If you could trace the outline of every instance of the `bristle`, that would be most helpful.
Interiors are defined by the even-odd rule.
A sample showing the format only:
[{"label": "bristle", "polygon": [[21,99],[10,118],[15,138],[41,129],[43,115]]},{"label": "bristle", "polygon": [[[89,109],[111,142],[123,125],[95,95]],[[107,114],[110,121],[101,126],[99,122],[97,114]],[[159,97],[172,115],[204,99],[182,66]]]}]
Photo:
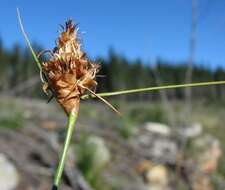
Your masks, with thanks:
[{"label": "bristle", "polygon": [[63,30],[60,35],[56,43],[57,47],[52,51],[52,55],[50,59],[42,65],[43,70],[48,79],[48,84],[51,88],[55,95],[57,100],[68,114],[73,107],[79,103],[78,99],[86,92],[86,88],[91,89],[95,89],[97,84],[95,80],[95,76],[99,69],[98,65],[89,61],[87,58],[85,53],[81,50],[81,46],[80,41],[77,36],[77,29],[72,20],[69,20],[65,23],[65,27],[61,27]]}]

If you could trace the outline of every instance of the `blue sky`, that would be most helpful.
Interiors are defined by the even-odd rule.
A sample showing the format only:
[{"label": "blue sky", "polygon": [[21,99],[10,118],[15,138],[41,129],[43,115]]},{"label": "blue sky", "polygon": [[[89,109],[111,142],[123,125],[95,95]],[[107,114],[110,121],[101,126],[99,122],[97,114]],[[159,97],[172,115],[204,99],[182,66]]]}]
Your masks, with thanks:
[{"label": "blue sky", "polygon": [[[19,29],[16,14],[16,7],[20,8],[25,28],[31,40],[37,42],[47,49],[54,48],[54,42],[58,35],[59,25],[65,22],[66,19],[70,18],[79,23],[80,32],[86,32],[82,35],[83,41],[83,47],[88,53],[90,57],[94,58],[98,56],[107,56],[109,48],[113,47],[115,51],[126,56],[130,59],[140,58],[146,61],[154,60],[159,57],[171,61],[183,61],[187,60],[190,34],[191,14],[191,0],[115,0],[111,1],[107,0],[48,0],[41,0],[37,1],[27,0],[1,0],[0,13],[0,36],[3,40],[5,46],[10,47],[17,42],[25,46],[25,43]],[[198,15],[197,38],[196,61],[208,67],[213,68],[220,66],[225,67],[225,1],[219,0],[198,0]]]}]

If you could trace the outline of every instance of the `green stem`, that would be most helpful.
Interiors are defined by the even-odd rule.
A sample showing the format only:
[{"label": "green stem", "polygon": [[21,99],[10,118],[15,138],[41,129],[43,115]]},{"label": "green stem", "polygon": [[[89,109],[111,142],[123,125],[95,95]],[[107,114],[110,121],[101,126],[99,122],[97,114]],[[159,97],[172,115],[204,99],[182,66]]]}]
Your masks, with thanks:
[{"label": "green stem", "polygon": [[[103,97],[112,96],[121,95],[137,93],[151,91],[166,89],[172,89],[179,88],[190,87],[205,86],[214,85],[218,85],[225,84],[225,81],[212,81],[210,82],[202,82],[194,83],[184,84],[174,85],[160,86],[144,88],[137,89],[125,90],[113,92],[99,93],[97,93],[97,95]],[[82,99],[95,98],[95,96],[93,95],[85,95],[80,98]]]},{"label": "green stem", "polygon": [[37,57],[35,52],[34,51],[27,35],[25,31],[23,26],[22,21],[19,10],[17,7],[17,12],[19,23],[22,33],[29,48],[35,61],[37,64],[41,72],[42,70],[41,64]]},{"label": "green stem", "polygon": [[69,114],[67,129],[67,133],[66,138],[64,144],[63,150],[61,155],[60,160],[56,173],[54,180],[54,185],[53,189],[57,189],[60,183],[60,182],[62,175],[64,167],[67,154],[70,143],[74,128],[78,113],[76,110],[76,112],[74,111]]}]

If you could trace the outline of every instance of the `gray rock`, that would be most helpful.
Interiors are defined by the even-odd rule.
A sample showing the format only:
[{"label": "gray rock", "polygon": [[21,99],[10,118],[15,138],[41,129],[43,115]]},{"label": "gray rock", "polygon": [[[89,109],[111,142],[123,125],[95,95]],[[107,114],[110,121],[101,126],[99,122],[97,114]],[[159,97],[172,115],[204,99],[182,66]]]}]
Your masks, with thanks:
[{"label": "gray rock", "polygon": [[153,122],[148,122],[144,124],[144,128],[148,131],[152,133],[155,133],[160,135],[167,136],[171,135],[171,131],[170,127],[164,124]]},{"label": "gray rock", "polygon": [[3,190],[11,190],[15,189],[19,182],[19,175],[17,170],[15,166],[8,160],[4,154],[0,154],[0,189]]},{"label": "gray rock", "polygon": [[177,150],[177,146],[176,143],[168,139],[155,139],[155,142],[154,140],[153,145],[150,151],[151,151],[152,156],[158,160],[161,160],[163,162],[170,163],[174,163],[176,159]]},{"label": "gray rock", "polygon": [[110,157],[111,157],[109,150],[105,144],[104,139],[101,138],[97,136],[90,136],[87,141],[87,145],[93,148],[94,149],[93,158],[93,164],[97,170],[97,168],[99,168],[103,167],[106,163],[110,161]]},{"label": "gray rock", "polygon": [[[176,156],[178,148],[176,142],[169,136],[167,135],[170,135],[170,129],[163,125],[161,126],[163,130],[158,130],[162,132],[156,132],[156,130],[153,131],[144,129],[139,131],[139,134],[136,135],[135,140],[134,142],[133,140],[133,145],[140,151],[145,158],[154,160],[161,163],[167,163],[174,164],[176,161]],[[153,128],[160,125],[156,124]],[[150,127],[154,126],[151,124],[147,127],[152,126]]]},{"label": "gray rock", "polygon": [[186,126],[180,129],[180,132],[179,130],[180,135],[184,137],[185,138],[193,138],[197,137],[201,135],[203,130],[202,127],[203,126],[199,123],[195,123],[189,126]]}]

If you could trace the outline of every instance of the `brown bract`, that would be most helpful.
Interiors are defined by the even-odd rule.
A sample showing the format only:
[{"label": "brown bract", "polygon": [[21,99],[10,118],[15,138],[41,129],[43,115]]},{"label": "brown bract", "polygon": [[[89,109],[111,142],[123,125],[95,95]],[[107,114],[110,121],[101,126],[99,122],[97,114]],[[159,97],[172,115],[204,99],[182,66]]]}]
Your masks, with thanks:
[{"label": "brown bract", "polygon": [[94,63],[90,62],[85,55],[85,54],[81,49],[81,45],[80,41],[77,36],[77,30],[75,26],[71,20],[66,22],[65,27],[61,33],[57,41],[57,46],[52,53],[52,57],[48,61],[43,63],[43,71],[47,79],[47,83],[43,87],[44,91],[50,89],[59,103],[63,108],[67,114],[75,109],[79,109],[80,97],[86,93],[88,89],[93,90],[96,88],[97,83],[95,79],[97,73],[99,69],[99,65]]}]

